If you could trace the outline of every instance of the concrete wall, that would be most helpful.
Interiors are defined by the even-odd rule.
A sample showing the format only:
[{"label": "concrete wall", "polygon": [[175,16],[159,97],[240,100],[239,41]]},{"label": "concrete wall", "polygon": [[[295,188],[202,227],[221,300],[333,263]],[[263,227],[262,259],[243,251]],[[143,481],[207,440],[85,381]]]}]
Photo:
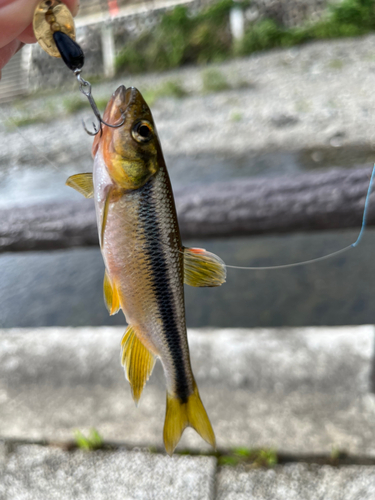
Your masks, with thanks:
[{"label": "concrete wall", "polygon": [[[139,6],[133,5],[122,11],[120,16],[112,20],[96,22],[91,24],[83,25],[77,29],[77,40],[84,50],[85,56],[84,74],[86,78],[96,76],[102,76],[104,73],[103,69],[102,30],[105,23],[112,23],[115,48],[117,52],[130,40],[140,35],[143,31],[152,29],[159,21],[162,15],[167,11],[172,9],[174,5],[164,6],[160,2],[160,7],[152,8],[150,3],[150,10],[142,10]],[[289,27],[303,24],[308,21],[317,19],[327,6],[327,0],[253,0],[250,7],[245,11],[245,23],[249,24],[264,18],[274,18],[278,23]],[[31,50],[28,68],[30,90],[48,87],[75,86],[75,81],[70,72],[59,59],[53,59],[44,52],[38,45],[34,45]],[[194,0],[186,4],[192,12],[197,11],[208,4],[207,0]],[[82,17],[79,23],[82,24]]]}]

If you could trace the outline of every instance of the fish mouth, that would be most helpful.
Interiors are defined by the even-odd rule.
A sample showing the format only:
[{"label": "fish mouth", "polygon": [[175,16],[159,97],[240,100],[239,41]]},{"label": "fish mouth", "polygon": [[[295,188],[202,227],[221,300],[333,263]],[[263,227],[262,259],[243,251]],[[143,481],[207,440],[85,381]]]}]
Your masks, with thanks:
[{"label": "fish mouth", "polygon": [[116,89],[113,95],[113,108],[119,110],[125,118],[127,109],[131,106],[135,99],[138,90],[133,87],[126,88],[123,84]]}]

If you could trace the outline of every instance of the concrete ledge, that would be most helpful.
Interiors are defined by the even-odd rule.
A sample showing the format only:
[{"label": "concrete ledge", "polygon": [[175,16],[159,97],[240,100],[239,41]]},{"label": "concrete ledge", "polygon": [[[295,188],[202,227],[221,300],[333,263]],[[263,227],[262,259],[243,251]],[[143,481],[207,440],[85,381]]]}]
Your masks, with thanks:
[{"label": "concrete ledge", "polygon": [[147,499],[156,498],[162,500],[212,500],[213,494],[216,459],[208,457],[165,456],[133,451],[99,452],[84,453],[79,451],[70,453],[57,449],[33,445],[17,447],[15,451],[8,456],[5,464],[0,471],[0,499],[5,500],[72,500],[137,499]]},{"label": "concrete ledge", "polygon": [[340,468],[335,468],[328,466],[321,467],[313,465],[308,466],[303,464],[293,464],[269,470],[257,470],[249,471],[225,468],[218,474],[216,500],[314,500],[318,499],[331,500],[373,500],[375,496],[375,467],[365,466],[348,466]]},{"label": "concrete ledge", "polygon": [[[269,329],[211,329],[189,330],[189,341],[193,368],[197,381],[201,384],[225,386],[232,389],[246,389],[252,392],[261,390],[282,393],[301,391],[332,393],[348,392],[363,393],[369,392],[369,386],[374,348],[374,326],[366,326]],[[109,327],[17,329],[0,330],[0,382],[6,380],[7,388],[27,384],[47,384],[53,386],[120,386],[124,389],[124,377],[120,362],[120,343],[125,327]],[[163,377],[158,369],[157,375],[151,378],[149,384],[159,383],[160,387],[164,387]]]},{"label": "concrete ledge", "polygon": [[[375,455],[375,398],[368,392],[373,350],[373,326],[344,328],[320,328],[277,330],[207,330],[189,332],[193,368],[203,400],[215,430],[219,448],[242,446],[251,447],[271,447],[286,453],[330,453],[334,447],[359,455]],[[3,330],[0,335],[0,437],[23,439],[72,440],[76,428],[86,432],[94,426],[106,440],[136,446],[162,446],[162,433],[165,409],[165,383],[160,363],[145,390],[138,408],[134,405],[119,362],[120,344],[123,328],[93,328],[73,329],[52,328],[37,330]],[[192,429],[187,429],[179,447],[207,451],[207,446]]]}]

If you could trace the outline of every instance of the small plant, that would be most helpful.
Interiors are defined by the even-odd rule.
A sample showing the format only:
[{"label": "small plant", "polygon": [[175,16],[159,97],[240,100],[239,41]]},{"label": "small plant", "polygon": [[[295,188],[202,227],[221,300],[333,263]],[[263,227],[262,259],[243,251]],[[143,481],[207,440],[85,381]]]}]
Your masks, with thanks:
[{"label": "small plant", "polygon": [[99,433],[95,428],[90,429],[88,437],[84,436],[83,432],[76,430],[74,434],[76,444],[79,449],[90,451],[88,450],[94,450],[102,448],[103,444],[103,440]]},{"label": "small plant", "polygon": [[236,466],[240,464],[245,464],[251,467],[256,468],[260,467],[267,468],[271,468],[275,466],[278,461],[276,452],[273,450],[262,449],[260,450],[253,450],[246,448],[242,447],[233,449],[231,453],[219,456],[218,459],[218,464],[224,466],[222,465],[231,466]]},{"label": "small plant", "polygon": [[11,129],[12,125],[16,126],[17,127],[21,127],[35,124],[40,123],[44,123],[50,120],[49,119],[49,118],[43,115],[35,115],[31,116],[24,116],[12,118],[12,124],[11,122],[10,127]]},{"label": "small plant", "polygon": [[238,112],[232,112],[230,118],[232,122],[237,122],[241,121],[243,117],[242,113]]},{"label": "small plant", "polygon": [[340,59],[334,59],[329,62],[329,68],[333,69],[337,69],[338,70],[343,68],[344,64],[344,62]]},{"label": "small plant", "polygon": [[153,105],[157,99],[164,97],[173,97],[178,99],[183,97],[187,95],[186,90],[182,86],[180,82],[172,80],[170,81],[166,81],[157,88],[152,90],[147,90],[143,91],[143,95],[145,99],[149,106]]},{"label": "small plant", "polygon": [[271,468],[278,464],[277,463],[278,461],[276,452],[273,450],[259,450],[257,457],[254,460],[254,466],[258,467],[262,467]]},{"label": "small plant", "polygon": [[203,91],[207,93],[214,92],[219,92],[230,89],[230,86],[225,77],[219,70],[213,69],[207,69],[202,72],[202,81]]},{"label": "small plant", "polygon": [[165,81],[156,91],[157,97],[171,97],[180,98],[185,97],[187,93],[179,81],[171,80],[167,81]]}]

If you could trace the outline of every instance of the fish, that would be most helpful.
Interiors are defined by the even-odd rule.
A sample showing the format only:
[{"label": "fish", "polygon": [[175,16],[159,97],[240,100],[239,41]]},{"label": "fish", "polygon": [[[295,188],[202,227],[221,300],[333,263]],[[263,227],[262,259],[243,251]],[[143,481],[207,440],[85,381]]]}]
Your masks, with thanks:
[{"label": "fish", "polygon": [[157,359],[161,361],[165,374],[167,394],[163,438],[166,451],[171,456],[186,427],[190,426],[207,442],[215,448],[216,444],[214,431],[200,397],[191,366],[186,327],[184,299],[184,283],[197,287],[213,287],[222,285],[226,279],[226,266],[219,257],[204,249],[183,247],[181,239],[172,188],[152,114],[140,91],[134,87],[126,88],[122,85],[114,92],[105,109],[103,120],[110,125],[123,122],[122,126],[113,128],[103,124],[101,132],[96,135],[92,149],[94,160],[93,173],[74,174],[65,183],[88,198],[94,198],[97,219],[99,242],[105,266],[103,289],[105,303],[110,314],[115,314],[121,309],[128,325],[121,342],[121,361],[131,388],[133,399],[137,404]]}]

